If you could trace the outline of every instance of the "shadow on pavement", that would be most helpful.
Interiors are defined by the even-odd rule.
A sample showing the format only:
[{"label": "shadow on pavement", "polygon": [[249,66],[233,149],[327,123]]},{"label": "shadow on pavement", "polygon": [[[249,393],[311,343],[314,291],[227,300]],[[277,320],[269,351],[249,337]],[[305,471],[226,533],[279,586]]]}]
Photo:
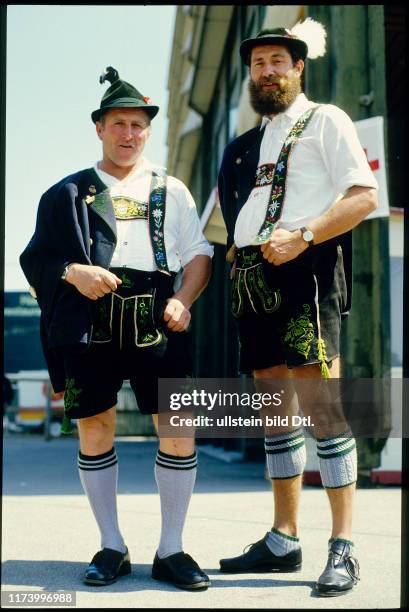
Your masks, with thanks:
[{"label": "shadow on pavement", "polygon": [[[132,575],[121,577],[116,583],[102,587],[93,586],[82,584],[82,578],[88,563],[48,560],[39,561],[27,560],[10,560],[3,563],[2,568],[2,581],[8,588],[13,585],[33,587],[40,587],[45,591],[53,591],[64,590],[94,592],[116,592],[121,593],[146,590],[180,592],[180,589],[168,584],[156,581],[151,578],[151,565],[145,564],[132,564]],[[313,588],[315,584],[313,581],[268,579],[269,578],[222,578],[215,568],[203,568],[210,578],[212,584],[210,588],[253,588],[290,587],[305,586]]]}]

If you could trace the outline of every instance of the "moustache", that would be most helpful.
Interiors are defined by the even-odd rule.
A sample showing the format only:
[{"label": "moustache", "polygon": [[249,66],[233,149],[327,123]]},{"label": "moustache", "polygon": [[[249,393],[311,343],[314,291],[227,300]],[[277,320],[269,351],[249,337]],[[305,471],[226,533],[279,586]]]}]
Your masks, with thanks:
[{"label": "moustache", "polygon": [[286,85],[286,79],[280,78],[272,78],[268,79],[263,79],[258,81],[257,84],[258,88],[262,88],[265,85],[276,85],[281,88]]}]

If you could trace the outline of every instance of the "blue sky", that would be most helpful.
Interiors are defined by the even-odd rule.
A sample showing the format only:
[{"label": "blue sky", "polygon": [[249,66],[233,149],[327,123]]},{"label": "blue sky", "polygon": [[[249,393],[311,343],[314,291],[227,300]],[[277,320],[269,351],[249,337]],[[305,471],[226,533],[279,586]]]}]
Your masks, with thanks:
[{"label": "blue sky", "polygon": [[33,233],[38,202],[43,192],[61,178],[79,169],[91,166],[100,156],[101,147],[89,114],[99,106],[101,98],[108,84],[99,85],[99,76],[106,66],[111,65],[117,69],[121,78],[128,81],[160,107],[160,112],[153,122],[151,137],[145,149],[147,158],[166,166],[167,82],[176,8],[172,5],[154,6],[16,6],[8,6],[7,53],[6,217],[5,290],[23,290],[27,288],[27,282],[19,267],[18,258]]}]

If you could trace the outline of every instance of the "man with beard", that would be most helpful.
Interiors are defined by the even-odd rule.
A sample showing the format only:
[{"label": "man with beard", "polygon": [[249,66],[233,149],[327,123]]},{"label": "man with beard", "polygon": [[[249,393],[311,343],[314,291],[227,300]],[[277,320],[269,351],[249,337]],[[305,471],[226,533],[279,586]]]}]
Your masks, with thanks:
[{"label": "man with beard", "polygon": [[[232,265],[232,312],[237,321],[240,344],[240,372],[252,373],[259,388],[275,379],[292,379],[303,414],[314,414],[314,406],[300,381],[339,377],[339,344],[341,320],[349,311],[351,276],[351,230],[377,207],[377,185],[349,117],[334,105],[319,105],[309,101],[301,91],[301,77],[306,57],[317,57],[325,51],[325,32],[320,24],[309,19],[290,30],[283,28],[265,30],[241,43],[240,54],[250,71],[249,88],[253,109],[263,117],[261,125],[236,138],[226,147],[219,175],[219,196],[228,234],[228,260]],[[221,572],[277,571],[292,572],[301,570],[301,551],[297,525],[302,476],[306,461],[305,442],[302,428],[265,429],[265,447],[268,473],[272,481],[275,509],[273,529],[241,556],[220,560]],[[357,476],[356,441],[344,420],[330,435],[313,419],[322,482],[328,494],[332,517],[332,532],[329,541],[328,562],[316,585],[318,594],[324,596],[338,595],[352,589],[359,579],[359,566],[353,554],[352,529],[352,507]]]}]

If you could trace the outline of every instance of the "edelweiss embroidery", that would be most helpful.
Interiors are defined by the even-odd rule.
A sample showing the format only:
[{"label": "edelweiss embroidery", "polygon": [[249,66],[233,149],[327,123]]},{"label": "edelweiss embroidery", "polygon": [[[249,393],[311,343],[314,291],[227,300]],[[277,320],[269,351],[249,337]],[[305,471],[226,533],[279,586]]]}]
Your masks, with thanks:
[{"label": "edelweiss embroidery", "polygon": [[152,243],[156,264],[159,270],[166,273],[169,273],[167,262],[164,239],[164,226],[166,202],[166,182],[163,177],[153,174],[152,179],[151,191],[149,203],[149,218],[150,230],[152,238]]}]

